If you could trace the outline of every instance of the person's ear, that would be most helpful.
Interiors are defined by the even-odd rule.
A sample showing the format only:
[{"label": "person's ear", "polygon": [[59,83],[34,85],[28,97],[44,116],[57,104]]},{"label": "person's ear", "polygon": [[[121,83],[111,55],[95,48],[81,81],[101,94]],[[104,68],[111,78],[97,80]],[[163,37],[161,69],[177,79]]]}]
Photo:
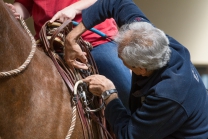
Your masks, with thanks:
[{"label": "person's ear", "polygon": [[140,74],[144,76],[146,75],[147,71],[145,68],[140,68]]}]

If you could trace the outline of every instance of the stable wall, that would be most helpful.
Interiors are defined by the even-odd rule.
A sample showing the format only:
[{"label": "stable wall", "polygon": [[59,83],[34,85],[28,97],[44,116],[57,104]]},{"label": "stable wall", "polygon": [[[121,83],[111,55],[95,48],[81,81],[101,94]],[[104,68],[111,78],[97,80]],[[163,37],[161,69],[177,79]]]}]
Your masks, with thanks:
[{"label": "stable wall", "polygon": [[201,1],[195,0],[133,0],[142,10],[145,14],[151,21],[154,25],[163,30],[169,35],[173,37],[177,40],[182,44],[188,48],[191,54],[191,59],[194,64],[199,66],[203,65],[204,66],[208,66],[208,0],[199,0]]}]

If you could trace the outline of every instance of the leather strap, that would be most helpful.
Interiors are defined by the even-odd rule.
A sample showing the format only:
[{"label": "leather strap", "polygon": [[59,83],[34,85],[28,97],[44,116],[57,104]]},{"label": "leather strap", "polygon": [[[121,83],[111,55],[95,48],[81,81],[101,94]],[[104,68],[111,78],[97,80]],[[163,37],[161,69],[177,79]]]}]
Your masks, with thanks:
[{"label": "leather strap", "polygon": [[[71,20],[67,20],[59,27],[57,29],[53,34],[50,39],[51,40],[48,40],[46,32],[47,32],[47,24],[50,24],[49,21],[47,22],[43,25],[39,35],[44,47],[44,49],[46,53],[52,60],[54,64],[67,86],[71,95],[73,95],[73,87],[75,84],[75,82],[90,75],[91,74],[98,74],[98,71],[94,60],[93,59],[86,42],[80,38],[78,41],[79,46],[80,44],[81,49],[87,53],[88,63],[89,61],[91,68],[90,66],[91,73],[84,73],[79,70],[74,68],[72,69],[69,68],[59,56],[55,53],[54,52],[53,44],[56,37],[61,31],[63,31],[66,26],[68,26],[68,28],[72,29],[72,25],[70,21]],[[104,115],[103,117],[103,110],[100,114],[96,114],[92,113],[89,114],[93,121],[95,121],[101,127],[100,131],[101,139],[113,139],[109,133],[106,128]],[[80,101],[77,102],[78,111],[81,121],[83,128],[85,138],[93,138],[92,131],[90,127],[89,123],[84,113],[85,113],[82,107],[82,105]],[[100,100],[101,101],[97,103],[99,103],[102,101]]]}]

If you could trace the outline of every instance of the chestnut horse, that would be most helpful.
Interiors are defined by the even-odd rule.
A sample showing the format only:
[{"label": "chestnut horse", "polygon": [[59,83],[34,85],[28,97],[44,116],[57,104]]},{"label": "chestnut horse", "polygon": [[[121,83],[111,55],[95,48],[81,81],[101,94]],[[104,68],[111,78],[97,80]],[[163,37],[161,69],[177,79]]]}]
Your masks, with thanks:
[{"label": "chestnut horse", "polygon": [[[44,53],[42,49],[37,48],[28,66],[21,72],[12,76],[0,77],[0,139],[65,139],[66,136],[71,125],[72,117],[72,98],[66,85],[50,58]],[[22,65],[31,53],[31,48],[33,45],[29,36],[20,24],[13,16],[2,0],[0,0],[0,73],[16,69]],[[74,139],[84,139],[83,128],[79,116],[77,116],[75,126],[71,138]],[[95,133],[94,138],[96,139],[100,138]]]}]

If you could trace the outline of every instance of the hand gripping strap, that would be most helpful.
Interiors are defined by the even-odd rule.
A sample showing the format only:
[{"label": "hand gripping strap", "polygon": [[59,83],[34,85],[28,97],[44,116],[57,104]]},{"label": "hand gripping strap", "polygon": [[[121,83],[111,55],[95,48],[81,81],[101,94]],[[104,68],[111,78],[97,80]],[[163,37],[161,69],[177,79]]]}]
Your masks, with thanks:
[{"label": "hand gripping strap", "polygon": [[[44,47],[45,51],[52,60],[53,62],[67,86],[71,95],[73,94],[73,88],[75,84],[75,82],[90,75],[94,74],[98,74],[98,71],[95,63],[94,60],[91,55],[89,48],[89,44],[80,37],[78,41],[79,46],[80,44],[81,49],[87,53],[87,56],[90,67],[88,74],[83,73],[81,70],[75,68],[71,69],[65,63],[62,58],[61,58],[55,53],[54,46],[54,40],[55,42],[57,37],[64,43],[66,35],[72,30],[72,25],[69,19],[55,29],[54,29],[52,33],[50,32],[51,37],[47,37],[49,28],[48,26],[52,23],[47,22],[44,24],[41,30],[39,35]],[[100,127],[104,130],[98,130],[102,133],[98,133],[103,136],[100,138],[107,139],[112,139],[112,138],[106,129],[105,125],[105,121],[103,115],[103,111],[101,111],[99,116],[94,114],[90,114],[90,115],[92,119],[93,120],[100,125],[103,125]],[[76,102],[78,103],[77,108],[78,106],[78,112],[83,126],[85,138],[87,135],[90,136],[92,135],[90,130],[89,125],[87,118],[84,113],[84,111],[80,102],[81,101]],[[97,116],[99,120],[94,120],[95,118],[93,117]],[[101,101],[96,103],[101,103],[102,100],[98,99],[97,101]]]}]

